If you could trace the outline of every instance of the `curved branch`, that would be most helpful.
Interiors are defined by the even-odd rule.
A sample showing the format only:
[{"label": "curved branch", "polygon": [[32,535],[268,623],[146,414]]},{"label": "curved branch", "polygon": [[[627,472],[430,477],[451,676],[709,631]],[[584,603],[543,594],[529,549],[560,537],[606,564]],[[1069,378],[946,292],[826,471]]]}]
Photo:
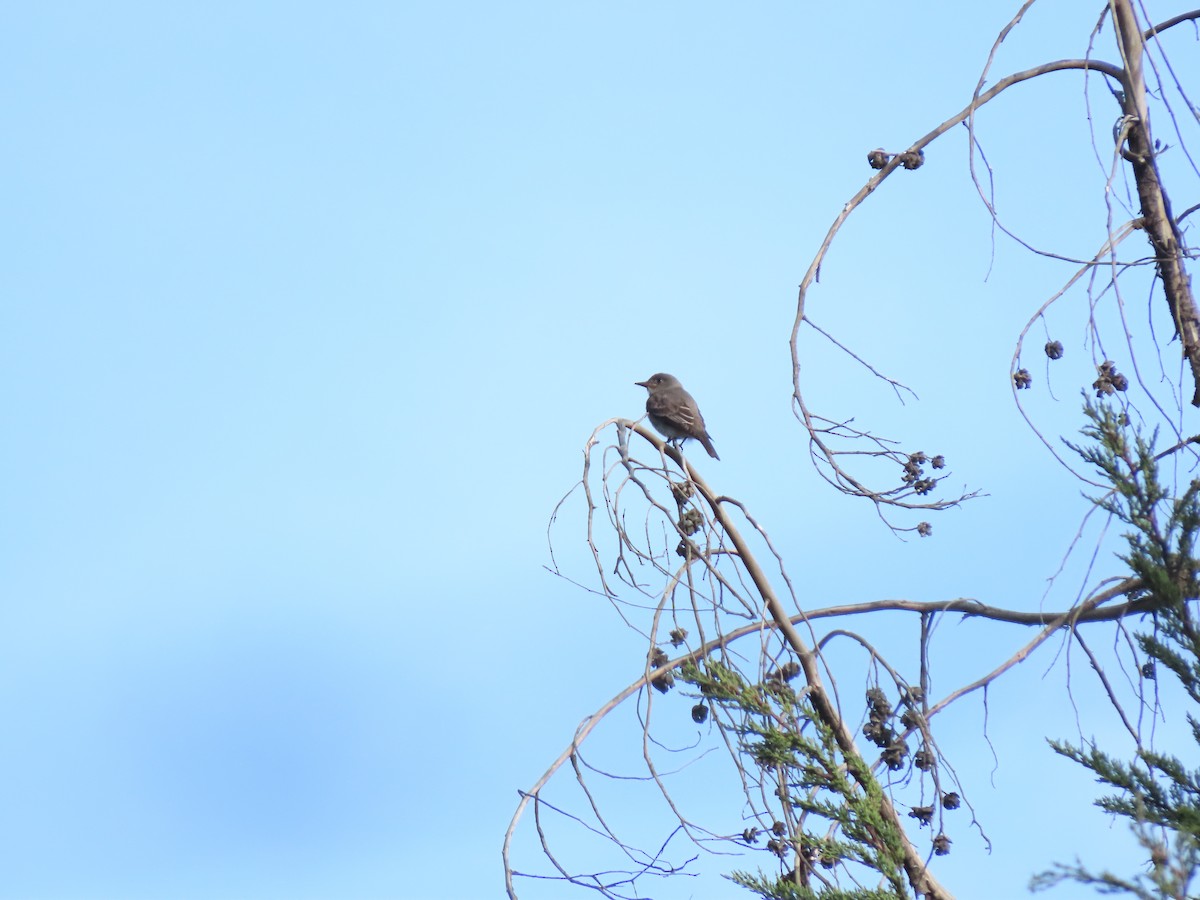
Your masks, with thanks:
[{"label": "curved branch", "polygon": [[[1118,67],[1102,61],[1082,59],[1068,59],[1048,63],[1007,76],[958,113],[945,121],[911,145],[910,150],[921,150],[953,127],[965,121],[974,110],[984,105],[1009,88],[1020,83],[1052,72],[1073,70],[1096,71],[1118,81],[1123,81],[1123,71]],[[803,315],[807,290],[815,280],[830,245],[847,218],[879,185],[901,165],[901,157],[897,154],[850,199],[829,229],[813,261],[804,275],[799,290],[797,315],[792,329],[792,343],[793,363],[798,368],[795,341]]]},{"label": "curved branch", "polygon": [[[913,153],[918,153],[943,134],[974,115],[975,110],[989,102],[1014,85],[1057,71],[1097,72],[1118,81],[1123,81],[1123,70],[1109,63],[1086,59],[1069,59],[1051,62],[1009,75],[972,99],[971,103],[912,144],[907,153],[892,156],[880,170],[865,183],[845,205],[829,228],[819,248],[803,277],[798,290],[796,313],[789,342],[793,374],[793,410],[808,432],[813,446],[833,469],[834,482],[850,486],[848,492],[874,498],[877,503],[892,503],[883,494],[870,490],[841,468],[837,460],[839,453],[824,443],[818,436],[820,429],[804,402],[800,385],[799,330],[804,321],[808,291],[819,276],[820,269],[834,239],[849,216]],[[960,501],[974,495],[965,495]],[[954,501],[943,505],[954,505]]]},{"label": "curved branch", "polygon": [[[843,752],[861,759],[852,734],[825,687],[819,669],[819,654],[797,630],[819,619],[857,615],[885,610],[913,612],[919,614],[954,613],[1014,624],[1043,626],[1034,646],[1063,626],[1114,620],[1127,615],[1152,611],[1152,603],[1143,600],[1105,606],[1111,601],[1139,589],[1140,582],[1129,578],[1093,596],[1081,607],[1055,612],[1027,612],[992,606],[967,598],[938,602],[888,600],[831,606],[790,615],[752,549],[741,535],[727,507],[739,508],[737,503],[715,494],[681,453],[640,424],[615,419],[618,428],[631,430],[681,467],[711,510],[770,613],[767,621],[759,621],[720,634],[691,651],[645,672],[581,722],[569,745],[529,790],[521,792],[521,799],[506,832],[503,848],[508,895],[516,897],[510,858],[511,843],[518,824],[530,802],[539,803],[540,792],[563,766],[575,759],[582,744],[606,716],[625,701],[687,663],[696,663],[744,638],[772,631],[781,634],[800,662],[814,709],[832,730]],[[920,853],[905,840],[905,869],[914,885],[934,899],[950,897],[928,872]],[[979,687],[1032,651],[1032,645],[971,687]],[[888,797],[880,797],[881,813],[899,827],[899,816]],[[929,713],[937,712],[955,698],[951,696]],[[622,440],[622,451],[628,453],[628,445]]]},{"label": "curved branch", "polygon": [[1183,22],[1193,20],[1200,19],[1200,10],[1194,10],[1189,12],[1180,14],[1169,19],[1146,30],[1143,34],[1143,40],[1148,41],[1153,37]]}]

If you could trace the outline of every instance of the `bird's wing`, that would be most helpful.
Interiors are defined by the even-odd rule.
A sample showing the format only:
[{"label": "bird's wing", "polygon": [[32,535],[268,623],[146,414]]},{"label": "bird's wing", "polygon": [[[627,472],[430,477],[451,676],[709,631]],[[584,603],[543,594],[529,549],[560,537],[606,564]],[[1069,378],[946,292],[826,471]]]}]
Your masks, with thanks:
[{"label": "bird's wing", "polygon": [[671,421],[684,428],[689,430],[694,427],[699,416],[696,406],[688,397],[670,396],[668,392],[659,392],[649,395],[646,406],[648,412]]}]

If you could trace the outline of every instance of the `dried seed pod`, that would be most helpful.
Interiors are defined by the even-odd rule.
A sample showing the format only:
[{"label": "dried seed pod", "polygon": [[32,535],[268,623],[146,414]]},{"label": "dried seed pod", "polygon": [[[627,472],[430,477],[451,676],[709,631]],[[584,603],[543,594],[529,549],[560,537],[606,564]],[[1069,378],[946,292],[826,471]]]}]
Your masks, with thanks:
[{"label": "dried seed pod", "polygon": [[918,820],[922,826],[927,825],[931,822],[933,816],[934,810],[932,806],[918,806],[911,809],[909,816]]},{"label": "dried seed pod", "polygon": [[942,807],[948,810],[958,809],[961,804],[961,799],[957,792],[950,792],[943,795],[942,800]]},{"label": "dried seed pod", "polygon": [[[674,675],[669,671],[651,680],[652,687],[665,694],[674,684]],[[660,647],[653,647],[648,656],[651,667],[657,668],[665,664],[669,661],[668,655]]]},{"label": "dried seed pod", "polygon": [[1051,341],[1046,343],[1045,348],[1045,352],[1048,358],[1052,360],[1057,360],[1063,358],[1064,349],[1062,343],[1058,341]]},{"label": "dried seed pod", "polygon": [[925,696],[924,689],[919,686],[909,686],[904,689],[902,699],[907,704],[919,704],[923,701]]},{"label": "dried seed pod", "polygon": [[894,742],[887,747],[881,756],[883,761],[891,771],[898,771],[904,767],[904,759],[907,754],[907,746],[902,742]]},{"label": "dried seed pod", "polygon": [[700,530],[703,526],[704,521],[703,516],[699,510],[693,507],[684,512],[679,521],[678,527],[681,532],[689,536],[694,534]]},{"label": "dried seed pod", "polygon": [[691,711],[692,720],[697,724],[701,724],[705,722],[708,716],[708,707],[702,703],[694,705]]},{"label": "dried seed pod", "polygon": [[889,702],[884,692],[878,687],[871,687],[866,692],[866,699],[870,708],[872,713],[877,713],[884,718],[890,717],[892,710]]},{"label": "dried seed pod", "polygon": [[878,746],[885,746],[888,742],[885,736],[885,728],[881,723],[874,721],[870,721],[863,726],[862,733],[870,741]]},{"label": "dried seed pod", "polygon": [[1022,368],[1013,374],[1013,381],[1017,389],[1029,389],[1032,383],[1032,378],[1027,369]]},{"label": "dried seed pod", "polygon": [[943,833],[939,833],[933,840],[934,853],[939,856],[948,855],[952,841]]},{"label": "dried seed pod", "polygon": [[920,522],[917,527],[917,534],[922,537],[929,537],[932,533],[932,527],[930,523],[926,522]]},{"label": "dried seed pod", "polygon": [[878,148],[867,153],[868,164],[874,169],[878,170],[882,169],[886,166],[889,156],[882,148]]},{"label": "dried seed pod", "polygon": [[666,694],[674,685],[674,677],[672,673],[668,672],[663,675],[651,680],[652,686],[660,692]]},{"label": "dried seed pod", "polygon": [[683,482],[671,482],[671,490],[677,502],[681,505],[694,494],[695,490],[694,484],[689,481]]}]

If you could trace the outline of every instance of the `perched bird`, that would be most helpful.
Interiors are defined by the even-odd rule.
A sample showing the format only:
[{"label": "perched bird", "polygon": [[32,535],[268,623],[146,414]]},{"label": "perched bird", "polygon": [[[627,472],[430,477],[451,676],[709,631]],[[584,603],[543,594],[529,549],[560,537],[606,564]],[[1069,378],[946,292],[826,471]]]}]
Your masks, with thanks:
[{"label": "perched bird", "polygon": [[719,459],[696,402],[675,377],[665,373],[658,373],[643,382],[634,382],[648,390],[646,409],[651,425],[671,442],[681,442],[690,438],[698,440],[712,458]]}]

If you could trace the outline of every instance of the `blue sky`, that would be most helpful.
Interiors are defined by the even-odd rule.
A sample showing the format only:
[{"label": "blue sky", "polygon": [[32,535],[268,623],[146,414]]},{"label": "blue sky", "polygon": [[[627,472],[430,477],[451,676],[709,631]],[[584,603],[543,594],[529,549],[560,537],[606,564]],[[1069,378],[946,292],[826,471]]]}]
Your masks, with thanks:
[{"label": "blue sky", "polygon": [[[992,276],[988,220],[966,176],[965,140],[949,135],[920,172],[898,174],[841,236],[810,302],[814,319],[924,398],[903,408],[810,336],[804,353],[813,395],[832,414],[861,416],[950,458],[957,480],[990,496],[934,521],[935,540],[904,543],[813,475],[790,405],[788,338],[797,285],[830,220],[868,175],[864,154],[878,145],[897,151],[963,106],[1010,6],[992,3],[963,14],[865,1],[851,10],[793,4],[103,4],[16,4],[0,15],[0,98],[5,114],[0,393],[8,425],[0,450],[0,701],[8,722],[0,748],[0,896],[19,898],[458,898],[501,894],[500,842],[518,795],[565,746],[577,722],[637,675],[645,649],[602,601],[548,574],[547,524],[555,504],[579,476],[583,443],[599,422],[642,413],[641,378],[673,371],[699,399],[723,461],[702,467],[718,490],[745,501],[775,536],[811,606],[884,597],[965,597],[1035,609],[1086,506],[1018,418],[1006,383],[1015,332],[1070,273],[999,241]],[[1012,897],[1037,867],[1125,839],[1079,802],[1092,787],[1042,746],[1041,734],[1072,736],[1076,724],[1048,654],[991,693],[988,710],[968,705],[945,725],[995,852],[962,827],[944,879],[964,897]],[[1078,79],[1060,75],[1037,93],[1046,121],[1003,101],[983,133],[1010,221],[1068,252],[1091,255],[1100,240],[1102,175],[1086,144]],[[1097,9],[1078,3],[1033,11],[999,56],[997,75],[1047,59],[1082,55]],[[1071,432],[1090,365],[1082,351],[1067,359],[1057,398],[1030,400],[1051,431]],[[1021,636],[975,630],[984,650],[947,651],[946,687],[1005,657]],[[553,533],[564,572],[589,582],[581,505],[567,505]],[[1068,790],[1068,822],[1012,796]],[[743,896],[728,884],[691,882],[654,896]],[[1064,342],[1080,347],[1082,322],[1064,314]],[[524,896],[562,897],[559,887],[528,884]],[[521,869],[541,866],[525,832]],[[1098,714],[1078,726],[1087,735],[1112,726]],[[1070,603],[1075,583],[1046,604]]]}]

